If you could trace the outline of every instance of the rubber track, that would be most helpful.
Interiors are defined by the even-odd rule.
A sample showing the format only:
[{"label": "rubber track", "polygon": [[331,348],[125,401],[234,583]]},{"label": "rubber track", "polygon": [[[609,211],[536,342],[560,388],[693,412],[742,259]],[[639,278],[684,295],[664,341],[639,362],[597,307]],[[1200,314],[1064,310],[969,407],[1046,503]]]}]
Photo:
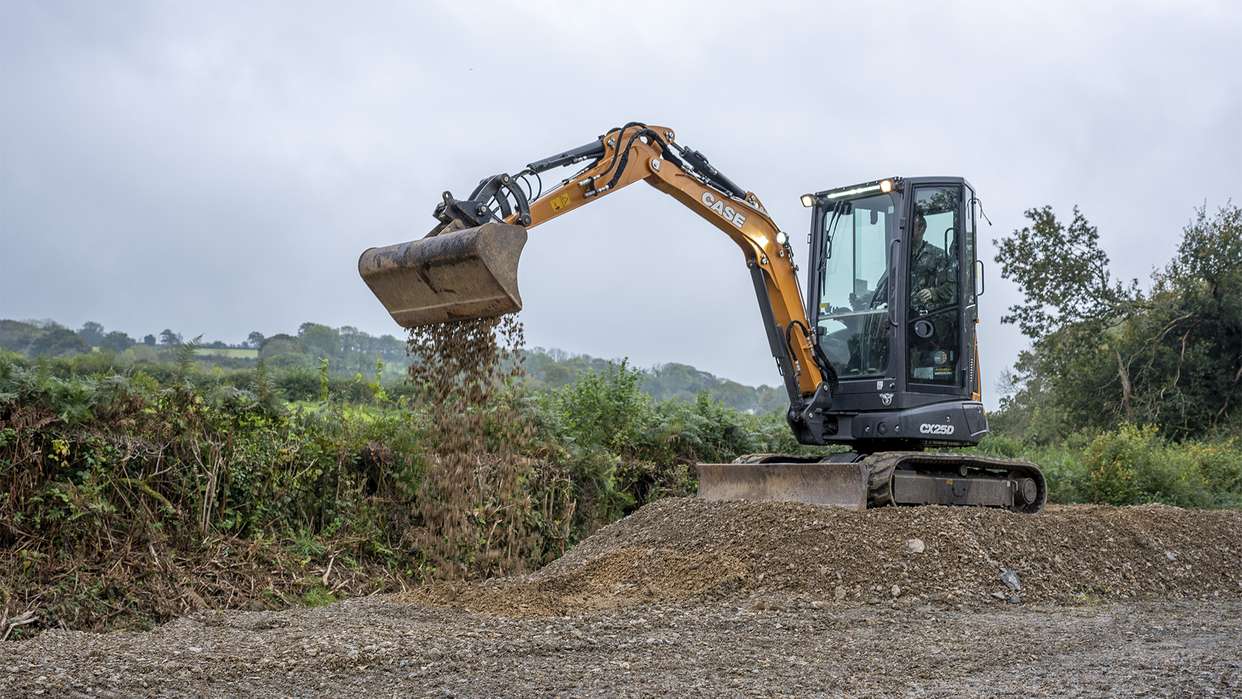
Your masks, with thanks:
[{"label": "rubber track", "polygon": [[963,466],[972,469],[1006,470],[1011,478],[1031,478],[1036,482],[1037,493],[1036,502],[1009,509],[1019,512],[1033,514],[1042,510],[1046,503],[1047,489],[1045,478],[1037,466],[1027,461],[953,453],[903,452],[882,452],[869,455],[862,460],[869,470],[869,490],[868,507],[878,507],[894,504],[892,490],[893,473],[900,467],[914,467],[910,470],[918,471],[920,466],[932,466],[938,469],[955,470]]}]

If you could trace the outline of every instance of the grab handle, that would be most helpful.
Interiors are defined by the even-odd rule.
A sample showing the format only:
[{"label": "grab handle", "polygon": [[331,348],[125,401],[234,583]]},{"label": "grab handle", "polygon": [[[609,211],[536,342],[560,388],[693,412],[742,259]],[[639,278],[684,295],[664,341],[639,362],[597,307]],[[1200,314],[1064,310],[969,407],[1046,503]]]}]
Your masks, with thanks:
[{"label": "grab handle", "polygon": [[900,243],[900,239],[895,238],[890,242],[889,249],[889,262],[888,299],[887,313],[890,324],[894,328],[898,327],[898,323],[894,315],[894,309],[895,305],[894,301],[896,294],[896,257],[893,250],[894,246]]}]

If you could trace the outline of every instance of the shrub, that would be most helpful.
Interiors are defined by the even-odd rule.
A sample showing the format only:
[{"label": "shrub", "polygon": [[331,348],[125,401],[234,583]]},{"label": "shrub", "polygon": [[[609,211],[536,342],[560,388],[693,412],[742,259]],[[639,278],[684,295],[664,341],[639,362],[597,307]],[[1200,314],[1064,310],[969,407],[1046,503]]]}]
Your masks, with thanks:
[{"label": "shrub", "polygon": [[1212,504],[1212,498],[1200,464],[1201,456],[1193,447],[1165,442],[1154,426],[1140,427],[1124,424],[1119,430],[1100,434],[1085,451],[1083,458],[1088,474],[1086,494],[1091,501],[1120,505],[1148,502],[1159,502],[1192,507]]}]

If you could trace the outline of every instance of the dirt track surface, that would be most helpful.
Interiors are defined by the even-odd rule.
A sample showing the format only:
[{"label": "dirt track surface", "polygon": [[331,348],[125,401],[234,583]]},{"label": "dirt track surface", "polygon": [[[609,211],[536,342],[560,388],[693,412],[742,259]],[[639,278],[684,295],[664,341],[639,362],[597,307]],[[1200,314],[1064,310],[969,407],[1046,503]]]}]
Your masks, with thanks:
[{"label": "dirt track surface", "polygon": [[148,634],[49,632],[25,644],[3,644],[0,694],[17,697],[43,690],[46,694],[272,696],[305,695],[409,696],[414,695],[718,695],[723,694],[889,696],[1238,696],[1242,691],[1242,603],[1150,603],[1081,608],[1022,608],[1002,603],[981,610],[817,608],[796,600],[773,600],[759,608],[727,605],[643,606],[566,618],[515,619],[369,598],[312,610],[281,612],[213,613],[180,620]]},{"label": "dirt track surface", "polygon": [[[855,513],[797,505],[666,500],[601,531],[557,562],[532,575],[472,585],[442,586],[399,597],[366,598],[320,608],[274,612],[202,612],[146,633],[49,632],[25,643],[0,643],[0,696],[68,694],[139,695],[589,695],[1068,696],[1239,696],[1242,690],[1242,513],[1185,511],[1172,508],[1059,508],[1034,518],[972,509],[921,508]],[[1001,570],[1018,572],[1019,590],[1001,581]]]}]

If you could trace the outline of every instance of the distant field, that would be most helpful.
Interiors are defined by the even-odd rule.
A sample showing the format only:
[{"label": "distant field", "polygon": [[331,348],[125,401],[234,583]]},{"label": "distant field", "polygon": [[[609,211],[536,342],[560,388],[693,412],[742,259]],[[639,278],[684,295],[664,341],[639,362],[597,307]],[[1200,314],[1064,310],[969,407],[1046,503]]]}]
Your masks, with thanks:
[{"label": "distant field", "polygon": [[195,348],[194,353],[198,356],[216,356],[232,358],[253,359],[258,359],[258,349],[232,348]]}]

